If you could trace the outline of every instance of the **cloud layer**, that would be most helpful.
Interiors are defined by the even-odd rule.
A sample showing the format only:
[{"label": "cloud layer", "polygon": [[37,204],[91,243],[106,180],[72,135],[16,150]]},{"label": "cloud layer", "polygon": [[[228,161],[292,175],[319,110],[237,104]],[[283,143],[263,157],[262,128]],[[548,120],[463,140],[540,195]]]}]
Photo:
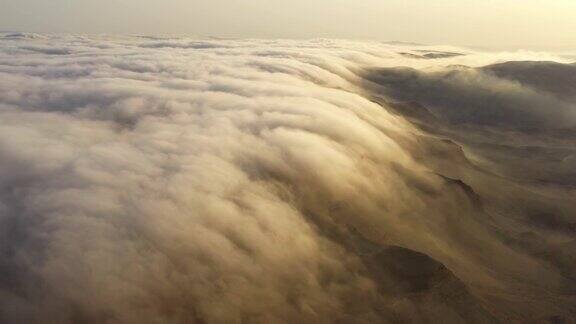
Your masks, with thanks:
[{"label": "cloud layer", "polygon": [[396,323],[400,322],[483,323],[538,320],[569,320],[575,310],[574,194],[574,88],[540,84],[527,67],[480,66],[511,61],[542,59],[558,61],[551,70],[572,71],[562,58],[536,53],[478,53],[455,48],[383,43],[324,40],[228,40],[172,38],[6,34],[0,40],[0,322],[12,323]]}]

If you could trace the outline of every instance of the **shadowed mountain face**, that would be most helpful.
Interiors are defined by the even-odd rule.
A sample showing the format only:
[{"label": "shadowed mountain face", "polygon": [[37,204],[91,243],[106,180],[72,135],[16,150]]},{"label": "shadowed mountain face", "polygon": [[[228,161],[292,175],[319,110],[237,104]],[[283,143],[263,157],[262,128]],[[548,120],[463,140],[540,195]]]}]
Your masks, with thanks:
[{"label": "shadowed mountain face", "polygon": [[543,54],[491,54],[415,44],[324,40],[229,40],[145,37],[94,37],[15,33],[0,35],[0,323],[570,323],[576,319],[576,144],[573,65],[533,60],[564,60]]},{"label": "shadowed mountain face", "polygon": [[576,117],[575,101],[571,99],[576,87],[576,70],[573,65],[554,63],[535,63],[509,62],[477,69],[456,66],[438,71],[428,72],[406,67],[378,69],[368,74],[367,79],[383,87],[381,94],[401,103],[410,102],[423,105],[434,115],[450,124],[486,126],[491,126],[520,131],[556,131],[566,129],[574,129]]},{"label": "shadowed mountain face", "polygon": [[548,92],[558,97],[573,100],[576,95],[576,64],[564,64],[553,62],[538,62],[528,61],[526,62],[509,62],[491,65],[482,68],[481,70],[493,74],[498,77],[518,82],[525,86],[533,88],[540,91]]},{"label": "shadowed mountain face", "polygon": [[475,158],[496,163],[490,167],[491,172],[505,169],[509,176],[515,175],[520,179],[560,185],[573,186],[576,182],[576,175],[574,166],[576,131],[576,101],[571,97],[576,89],[576,75],[573,65],[547,62],[507,62],[475,69],[463,67],[449,67],[440,71],[426,72],[408,68],[391,68],[374,70],[367,75],[367,86],[374,94],[375,100],[391,106],[396,113],[408,118],[428,132],[447,137],[473,150],[470,154],[479,155]]},{"label": "shadowed mountain face", "polygon": [[[409,68],[395,68],[375,69],[366,74],[366,87],[370,90],[375,101],[390,108],[397,114],[407,118],[424,132],[422,161],[440,174],[454,180],[472,199],[479,202],[480,223],[487,225],[505,247],[531,257],[541,265],[542,279],[555,272],[562,278],[556,288],[541,286],[538,279],[521,289],[540,297],[535,304],[541,314],[551,311],[548,317],[540,317],[537,322],[569,322],[573,320],[576,267],[575,233],[576,217],[574,210],[576,182],[576,130],[574,123],[576,80],[574,65],[549,62],[506,62],[479,68],[449,67],[439,71],[421,71]],[[564,315],[554,313],[552,303],[545,307],[544,294],[554,295],[568,303],[563,306]],[[488,262],[495,274],[500,271],[495,261],[498,253],[493,251],[494,260]],[[521,290],[510,286],[508,293],[513,294]],[[530,312],[523,306],[519,306],[519,313]],[[455,148],[439,150],[432,148],[451,146]],[[510,305],[508,310],[518,306]]]}]

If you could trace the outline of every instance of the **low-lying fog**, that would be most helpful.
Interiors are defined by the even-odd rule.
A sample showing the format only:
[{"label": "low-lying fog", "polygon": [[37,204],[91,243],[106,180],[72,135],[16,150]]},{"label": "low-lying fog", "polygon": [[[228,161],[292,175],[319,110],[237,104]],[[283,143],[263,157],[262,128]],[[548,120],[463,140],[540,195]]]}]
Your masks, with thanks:
[{"label": "low-lying fog", "polygon": [[533,52],[485,53],[452,47],[336,40],[241,40],[55,35],[0,33],[0,323],[570,323],[576,319],[576,67],[565,57]]}]

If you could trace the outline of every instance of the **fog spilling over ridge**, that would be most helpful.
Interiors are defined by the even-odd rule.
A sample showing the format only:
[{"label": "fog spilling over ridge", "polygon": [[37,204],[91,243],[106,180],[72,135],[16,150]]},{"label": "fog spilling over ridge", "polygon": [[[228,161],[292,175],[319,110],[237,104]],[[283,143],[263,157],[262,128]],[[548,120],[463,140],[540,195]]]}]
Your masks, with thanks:
[{"label": "fog spilling over ridge", "polygon": [[323,39],[307,40],[205,39],[135,36],[88,36],[0,33],[0,323],[572,323],[576,316],[576,66],[569,58],[540,52],[487,53],[447,46],[432,46],[393,42],[362,42]]}]

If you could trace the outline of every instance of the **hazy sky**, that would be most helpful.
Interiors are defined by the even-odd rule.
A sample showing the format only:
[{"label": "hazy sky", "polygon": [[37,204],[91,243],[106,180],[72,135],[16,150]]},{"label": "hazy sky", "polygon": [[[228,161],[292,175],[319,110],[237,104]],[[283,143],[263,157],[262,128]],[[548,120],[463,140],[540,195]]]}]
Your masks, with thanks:
[{"label": "hazy sky", "polygon": [[156,34],[177,33],[205,36],[307,38],[322,37],[411,41],[415,42],[472,45],[498,48],[521,47],[576,50],[576,0],[301,0],[211,0],[207,1],[189,0],[0,0],[0,30],[51,32],[118,33]]}]

